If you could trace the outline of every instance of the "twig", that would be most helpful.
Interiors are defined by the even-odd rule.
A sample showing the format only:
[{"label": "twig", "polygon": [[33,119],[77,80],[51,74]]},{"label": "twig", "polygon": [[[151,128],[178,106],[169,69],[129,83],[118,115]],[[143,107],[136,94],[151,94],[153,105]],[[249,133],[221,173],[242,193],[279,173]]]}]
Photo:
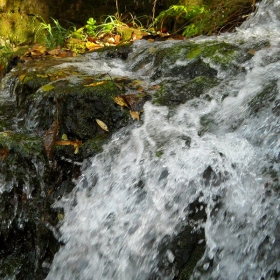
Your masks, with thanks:
[{"label": "twig", "polygon": [[153,4],[152,13],[152,23],[154,21],[155,15],[155,11],[157,0],[154,0]]}]

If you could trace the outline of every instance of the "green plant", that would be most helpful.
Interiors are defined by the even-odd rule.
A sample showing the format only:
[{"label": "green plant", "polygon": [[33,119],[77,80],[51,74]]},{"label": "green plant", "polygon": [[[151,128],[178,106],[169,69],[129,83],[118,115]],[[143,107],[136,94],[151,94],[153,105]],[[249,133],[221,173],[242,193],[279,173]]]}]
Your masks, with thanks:
[{"label": "green plant", "polygon": [[41,22],[35,34],[35,41],[37,41],[37,35],[43,32],[44,40],[45,38],[45,43],[48,48],[54,48],[58,46],[63,46],[66,38],[69,36],[70,31],[61,26],[58,20],[52,19],[54,23],[53,27],[50,23],[46,23],[41,17],[36,17],[41,20]]},{"label": "green plant", "polygon": [[232,31],[245,20],[247,15],[253,11],[255,6],[255,0],[205,0],[199,3],[201,4],[191,5],[174,5],[163,11],[156,17],[150,27],[160,26],[162,28],[164,24],[168,23],[170,28],[171,23],[173,23],[172,30],[175,33],[182,33],[185,37],[190,37],[203,34],[210,35],[214,33],[218,34],[223,31]]},{"label": "green plant", "polygon": [[96,28],[97,30],[96,20],[91,17],[92,18],[89,18],[86,25],[85,24],[86,32],[89,36],[96,36]]},{"label": "green plant", "polygon": [[83,40],[87,39],[86,38],[86,34],[85,36],[84,31],[85,27],[80,27],[82,28],[77,29],[75,25],[71,24],[73,25],[69,28],[68,33],[66,37],[67,38],[73,38]]},{"label": "green plant", "polygon": [[124,26],[128,26],[120,20],[117,16],[108,15],[102,23],[98,25],[96,24],[96,20],[92,18],[89,18],[86,25],[85,24],[86,33],[88,36],[97,37],[102,34],[107,33],[112,33],[112,32],[117,30],[118,28]]},{"label": "green plant", "polygon": [[[190,30],[191,34],[195,33],[194,30],[199,33],[198,27],[194,27],[191,23],[192,20],[196,17],[201,16],[199,17],[204,16],[207,12],[207,8],[204,6],[193,6],[177,5],[173,5],[166,10],[162,11],[155,19],[150,27],[160,24],[161,28],[166,20],[172,18],[176,19],[173,27],[173,31],[177,32],[184,29],[186,30],[189,22],[191,24],[190,25],[187,30]],[[177,26],[179,22],[183,22],[179,28]],[[188,33],[187,31],[184,33]],[[189,34],[184,34],[187,35]]]},{"label": "green plant", "polygon": [[120,27],[127,26],[126,24],[121,21],[115,16],[110,15],[108,16],[107,16],[102,24],[98,25],[97,29],[98,29],[97,35],[101,34],[102,33],[110,33],[116,30]]},{"label": "green plant", "polygon": [[5,45],[0,45],[0,63],[3,67],[5,71],[7,67],[9,63],[9,62],[13,55],[13,49],[10,44],[5,41],[4,44]]}]

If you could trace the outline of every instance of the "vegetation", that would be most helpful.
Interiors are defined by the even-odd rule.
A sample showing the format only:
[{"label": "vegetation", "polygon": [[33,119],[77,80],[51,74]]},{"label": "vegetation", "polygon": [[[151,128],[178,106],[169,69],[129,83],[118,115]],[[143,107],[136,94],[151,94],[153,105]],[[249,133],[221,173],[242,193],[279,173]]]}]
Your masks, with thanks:
[{"label": "vegetation", "polygon": [[58,45],[63,45],[65,38],[79,35],[79,38],[87,39],[89,37],[97,37],[105,33],[111,33],[118,32],[120,27],[129,26],[140,28],[150,33],[156,32],[160,32],[164,29],[174,34],[180,34],[188,38],[199,35],[207,35],[218,34],[224,31],[232,31],[245,20],[250,13],[254,11],[256,0],[214,0],[192,1],[184,1],[188,3],[181,5],[174,5],[163,11],[155,18],[155,8],[158,0],[154,0],[152,10],[152,23],[148,26],[144,27],[141,22],[131,15],[131,20],[122,19],[119,13],[118,3],[116,0],[116,5],[117,13],[106,17],[104,21],[98,24],[94,18],[89,18],[85,26],[77,30],[72,27],[73,31],[64,29],[57,20],[53,19],[54,25],[53,27],[49,24],[42,22],[38,31],[46,31],[45,37],[47,45],[53,46]]},{"label": "vegetation", "polygon": [[160,26],[161,30],[166,24],[173,33],[182,33],[183,36],[190,37],[200,35],[211,35],[214,33],[218,34],[223,31],[233,31],[235,27],[241,24],[252,11],[253,13],[255,6],[255,0],[205,0],[198,4],[174,5],[163,11],[156,17],[151,26]]},{"label": "vegetation", "polygon": [[63,46],[65,41],[65,39],[69,34],[70,31],[64,28],[60,25],[59,21],[52,18],[54,25],[53,27],[50,23],[46,23],[42,17],[37,17],[41,22],[36,32],[35,37],[35,41],[37,41],[38,34],[43,33],[43,38],[44,36],[46,46],[49,48],[54,48],[58,46]]},{"label": "vegetation", "polygon": [[7,42],[3,42],[3,45],[0,45],[0,64],[2,65],[3,69],[1,69],[2,71],[5,70],[11,58],[13,53],[13,49],[11,45]]},{"label": "vegetation", "polygon": [[[75,53],[82,53],[88,50],[91,51],[107,45],[130,41],[133,32],[136,38],[140,38],[144,35],[150,34],[158,36],[175,36],[180,35],[188,38],[200,35],[206,35],[219,34],[225,31],[232,31],[246,19],[248,15],[254,11],[256,0],[181,0],[179,5],[174,5],[156,15],[157,0],[152,1],[152,16],[145,16],[138,19],[130,13],[123,16],[119,11],[118,1],[115,1],[116,5],[116,14],[106,16],[104,20],[99,22],[91,16],[87,21],[85,25],[78,29],[74,24],[69,24],[68,28],[63,27],[57,19],[51,18],[52,22],[48,23],[40,16],[35,16],[34,19],[41,21],[34,31],[34,42],[44,44],[48,49],[63,48],[71,49]],[[5,42],[0,45],[0,59],[1,73],[3,74],[13,54],[13,50],[11,46]]]}]

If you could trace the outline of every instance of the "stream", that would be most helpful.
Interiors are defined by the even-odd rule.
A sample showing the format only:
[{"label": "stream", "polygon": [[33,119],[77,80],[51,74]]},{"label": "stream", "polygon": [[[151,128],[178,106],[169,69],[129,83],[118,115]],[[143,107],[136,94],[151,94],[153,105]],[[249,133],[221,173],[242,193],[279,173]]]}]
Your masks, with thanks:
[{"label": "stream", "polygon": [[[73,279],[88,280],[114,279],[121,280],[226,279],[233,280],[280,279],[280,199],[279,195],[280,149],[280,0],[265,0],[260,3],[255,14],[233,33],[210,37],[201,36],[191,40],[195,45],[215,42],[224,42],[234,45],[245,51],[243,57],[239,56],[231,67],[224,67],[205,55],[202,62],[211,65],[216,79],[215,85],[201,95],[175,105],[158,105],[148,100],[144,105],[140,123],[135,121],[113,133],[110,140],[103,147],[103,151],[81,162],[81,174],[73,180],[74,188],[54,202],[53,209],[63,209],[63,216],[54,232],[56,237],[62,244],[51,263],[43,263],[50,268],[46,279],[51,280]],[[185,41],[168,41],[151,43],[141,40],[133,42],[133,49],[126,60],[116,57],[109,60],[97,53],[92,53],[66,61],[53,68],[64,69],[73,66],[88,75],[107,73],[113,77],[130,77],[150,86],[162,84],[167,85],[168,91],[179,91],[184,76],[180,71],[189,63],[181,53],[176,54],[176,60],[154,68],[153,53],[184,45]],[[196,246],[202,246],[202,252],[194,263],[191,274],[184,278],[180,273],[189,257],[178,266],[179,254],[183,259],[185,254],[192,254],[186,249],[178,250],[183,239],[177,238],[187,231],[186,239],[195,238],[191,252],[195,251]],[[29,130],[37,124],[32,120],[26,123]],[[8,190],[6,185],[1,191]],[[258,45],[258,49],[250,46]]]}]

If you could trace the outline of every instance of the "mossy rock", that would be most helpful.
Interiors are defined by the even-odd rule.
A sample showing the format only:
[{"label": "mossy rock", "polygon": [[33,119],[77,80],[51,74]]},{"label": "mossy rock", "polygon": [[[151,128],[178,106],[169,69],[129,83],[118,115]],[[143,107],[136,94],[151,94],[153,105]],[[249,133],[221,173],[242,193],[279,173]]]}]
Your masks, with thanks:
[{"label": "mossy rock", "polygon": [[190,81],[181,80],[175,83],[172,81],[170,82],[166,81],[162,84],[160,89],[154,94],[153,103],[166,106],[173,106],[185,103],[189,100],[200,97],[203,94],[208,90],[218,84],[218,78],[211,78],[204,76],[199,76]]},{"label": "mossy rock", "polygon": [[[137,71],[141,69],[146,65],[150,64],[155,71],[151,78],[153,80],[161,79],[167,77],[173,77],[178,79],[191,80],[197,77],[202,76],[213,78],[217,76],[219,70],[231,70],[231,74],[239,70],[235,63],[236,59],[241,51],[237,46],[228,43],[215,41],[206,43],[195,43],[191,41],[183,41],[174,43],[171,40],[170,45],[165,45],[163,46],[156,43],[147,46],[147,48],[142,50],[142,52],[128,58],[132,61],[135,60],[133,71]],[[137,59],[140,54],[143,60]]]},{"label": "mossy rock", "polygon": [[14,12],[14,13],[9,12],[5,13],[0,13],[0,24],[1,28],[0,33],[0,37],[4,39],[8,39],[12,44],[16,45],[30,44],[34,42],[34,38],[35,34],[34,30],[38,27],[38,22],[34,21],[34,18],[23,13]]},{"label": "mossy rock", "polygon": [[210,42],[197,44],[193,44],[190,49],[189,53],[187,55],[187,59],[194,59],[198,57],[208,58],[211,62],[224,68],[227,68],[232,65],[233,60],[234,61],[237,56],[238,47],[234,45],[224,42],[217,42],[213,41],[215,42]]},{"label": "mossy rock", "polygon": [[71,84],[71,81],[65,80],[60,80],[52,83],[50,89],[45,92],[46,84],[35,93],[30,95],[27,102],[30,104],[27,117],[30,121],[36,123],[36,128],[44,131],[48,129],[56,118],[56,112],[57,110],[60,126],[60,133],[83,140],[85,140],[95,136],[97,132],[101,129],[98,125],[95,120],[99,119],[106,123],[111,132],[123,126],[127,123],[127,113],[114,103],[114,97],[121,93],[111,80],[96,81],[97,86],[89,86],[81,84]]}]

